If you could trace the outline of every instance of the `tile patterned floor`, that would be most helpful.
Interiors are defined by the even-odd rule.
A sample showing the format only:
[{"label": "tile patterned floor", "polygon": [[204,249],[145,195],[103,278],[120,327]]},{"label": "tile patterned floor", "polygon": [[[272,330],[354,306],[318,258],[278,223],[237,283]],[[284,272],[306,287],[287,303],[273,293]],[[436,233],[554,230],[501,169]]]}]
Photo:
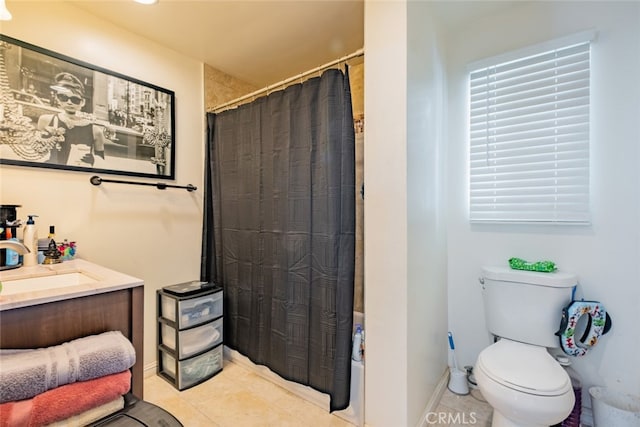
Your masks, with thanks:
[{"label": "tile patterned floor", "polygon": [[[214,379],[187,390],[179,392],[167,382],[155,375],[145,379],[144,386],[145,400],[165,408],[180,420],[186,427],[353,427],[353,425],[300,398],[239,365],[225,361],[224,369]],[[469,426],[473,416],[475,422],[471,424],[480,427],[490,427],[491,408],[485,403],[477,390],[466,396],[458,396],[446,389],[434,416],[430,416],[428,425],[446,427]]]},{"label": "tile patterned floor", "polygon": [[469,394],[465,396],[456,395],[447,389],[443,394],[437,407],[433,414],[427,415],[427,425],[431,426],[446,427],[472,426],[479,427],[490,427],[493,413],[491,406],[485,401],[478,389],[471,389]]},{"label": "tile patterned floor", "polygon": [[298,427],[302,426],[319,427],[353,427],[353,425],[311,403],[301,399],[293,394],[253,373],[242,366],[225,361],[224,369],[211,380],[189,389],[179,392],[167,382],[156,375],[146,378],[144,382],[144,399],[166,409],[179,419],[185,427]]}]

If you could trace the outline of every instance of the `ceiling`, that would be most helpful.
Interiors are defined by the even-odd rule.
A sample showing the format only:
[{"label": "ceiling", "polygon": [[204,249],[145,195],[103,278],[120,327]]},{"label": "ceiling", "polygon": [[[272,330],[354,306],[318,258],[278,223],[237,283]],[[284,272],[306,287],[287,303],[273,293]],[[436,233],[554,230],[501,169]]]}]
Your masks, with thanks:
[{"label": "ceiling", "polygon": [[146,6],[130,1],[100,1],[74,0],[68,2],[125,29],[204,62],[217,69],[260,88],[275,83],[349,54],[362,48],[364,43],[364,0],[308,0],[284,1],[262,0],[253,1],[237,0],[161,0],[155,5]]},{"label": "ceiling", "polygon": [[[273,84],[352,53],[364,47],[364,0],[161,0],[155,5],[145,6],[129,0],[66,0],[70,3],[127,30],[199,60],[219,70],[260,88]],[[431,2],[435,16],[449,31],[458,28],[470,19],[508,6],[515,1],[458,0],[419,0]]]}]

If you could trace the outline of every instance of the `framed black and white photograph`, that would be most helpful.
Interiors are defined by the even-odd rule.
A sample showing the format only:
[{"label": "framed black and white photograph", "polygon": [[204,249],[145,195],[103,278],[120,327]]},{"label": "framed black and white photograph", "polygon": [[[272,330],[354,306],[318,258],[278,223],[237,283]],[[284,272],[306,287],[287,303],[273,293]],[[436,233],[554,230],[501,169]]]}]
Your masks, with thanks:
[{"label": "framed black and white photograph", "polygon": [[175,179],[175,136],[174,110],[175,96],[172,91],[73,59],[7,36],[0,34],[0,164],[82,171],[101,172],[122,175]]}]

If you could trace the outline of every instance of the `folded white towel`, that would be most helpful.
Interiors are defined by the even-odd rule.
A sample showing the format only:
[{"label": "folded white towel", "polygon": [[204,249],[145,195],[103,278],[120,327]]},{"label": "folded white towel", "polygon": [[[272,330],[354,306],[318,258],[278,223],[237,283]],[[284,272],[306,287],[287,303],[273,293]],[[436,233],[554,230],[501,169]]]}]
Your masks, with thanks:
[{"label": "folded white towel", "polygon": [[112,331],[96,335],[80,338],[58,346],[19,352],[0,352],[0,403],[30,398],[61,385],[93,379],[127,370],[135,364],[135,351],[130,341],[123,336],[120,331]]},{"label": "folded white towel", "polygon": [[86,426],[95,421],[97,421],[122,409],[125,407],[124,399],[122,396],[110,402],[86,411],[62,421],[55,422],[47,425],[47,427],[81,427]]}]

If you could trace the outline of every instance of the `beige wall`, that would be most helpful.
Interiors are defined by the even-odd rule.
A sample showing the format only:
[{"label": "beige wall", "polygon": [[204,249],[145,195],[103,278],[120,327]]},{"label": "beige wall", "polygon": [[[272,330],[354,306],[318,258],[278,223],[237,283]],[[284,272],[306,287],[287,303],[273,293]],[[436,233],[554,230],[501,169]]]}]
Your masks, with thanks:
[{"label": "beige wall", "polygon": [[[199,278],[200,248],[201,248],[204,126],[203,97],[203,67],[201,63],[115,27],[63,2],[14,2],[10,5],[14,20],[2,23],[2,33],[64,55],[174,91],[176,95],[176,184],[185,185],[189,183],[198,186],[198,191],[190,193],[184,190],[170,189],[161,191],[151,187],[105,183],[97,188],[89,183],[90,173],[0,165],[0,203],[23,205],[18,210],[19,218],[26,219],[26,214],[37,214],[38,235],[46,236],[49,225],[55,225],[57,237],[78,241],[78,257],[140,278],[145,281],[144,363],[146,367],[156,361],[156,290],[165,286]],[[130,178],[139,181],[152,182],[156,180]]]},{"label": "beige wall", "polygon": [[423,422],[427,404],[447,366],[446,340],[447,322],[446,243],[443,226],[442,164],[444,160],[442,131],[444,124],[444,64],[435,23],[431,15],[429,2],[401,1],[385,2],[365,1],[365,36],[367,75],[365,82],[365,109],[367,121],[365,140],[366,221],[365,226],[366,282],[365,305],[367,332],[365,379],[365,423],[372,426],[416,426]]},{"label": "beige wall", "polygon": [[[366,207],[365,242],[367,291],[365,295],[366,327],[365,408],[365,423],[372,426],[410,426],[407,411],[408,391],[407,360],[407,264],[406,123],[406,78],[407,57],[406,36],[407,26],[404,2],[389,2],[367,1],[365,5],[365,36],[367,75],[365,82],[367,124],[365,157]],[[383,84],[392,80],[395,85]]]}]

